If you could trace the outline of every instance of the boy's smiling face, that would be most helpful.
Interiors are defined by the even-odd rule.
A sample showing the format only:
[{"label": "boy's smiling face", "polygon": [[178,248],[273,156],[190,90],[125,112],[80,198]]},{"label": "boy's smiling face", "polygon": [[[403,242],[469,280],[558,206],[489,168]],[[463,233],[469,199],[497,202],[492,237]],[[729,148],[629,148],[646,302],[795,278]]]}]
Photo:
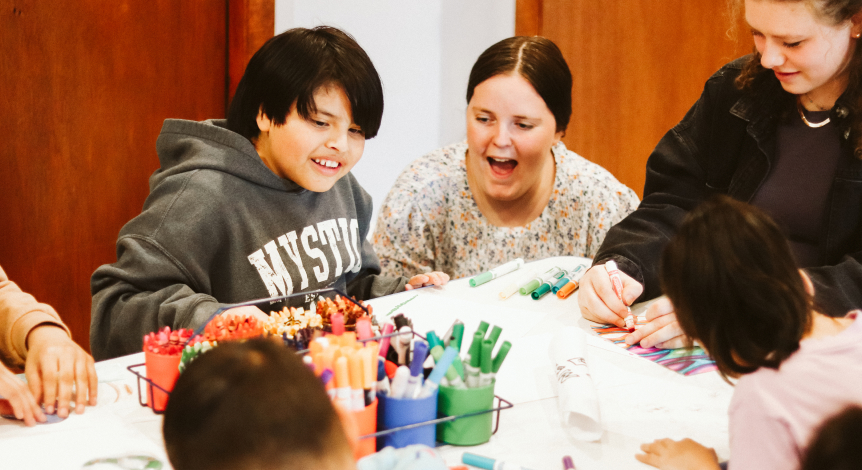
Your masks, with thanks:
[{"label": "boy's smiling face", "polygon": [[353,122],[350,103],[342,87],[335,85],[320,88],[314,92],[315,111],[306,119],[297,113],[295,102],[291,107],[283,125],[277,125],[260,111],[256,120],[261,133],[254,143],[257,151],[266,166],[278,176],[292,181],[306,189],[317,192],[327,192],[337,181],[348,173],[361,157],[364,149],[365,137],[359,126]]}]

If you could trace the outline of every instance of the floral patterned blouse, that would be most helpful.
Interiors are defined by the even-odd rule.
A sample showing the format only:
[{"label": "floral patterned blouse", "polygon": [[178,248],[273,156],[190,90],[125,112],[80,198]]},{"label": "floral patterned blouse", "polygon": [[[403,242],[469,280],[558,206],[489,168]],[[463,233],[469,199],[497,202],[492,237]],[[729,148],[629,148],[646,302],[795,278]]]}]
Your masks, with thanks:
[{"label": "floral patterned blouse", "polygon": [[524,226],[508,228],[492,225],[480,211],[469,188],[465,163],[467,144],[462,142],[432,152],[412,162],[400,175],[381,206],[373,237],[373,244],[384,275],[410,276],[433,271],[443,271],[454,279],[477,274],[519,257],[527,262],[554,256],[572,256],[593,257],[610,227],[620,221],[637,207],[639,200],[634,191],[617,181],[609,171],[568,150],[562,142],[551,148],[556,164],[554,190],[548,204],[539,217]]}]

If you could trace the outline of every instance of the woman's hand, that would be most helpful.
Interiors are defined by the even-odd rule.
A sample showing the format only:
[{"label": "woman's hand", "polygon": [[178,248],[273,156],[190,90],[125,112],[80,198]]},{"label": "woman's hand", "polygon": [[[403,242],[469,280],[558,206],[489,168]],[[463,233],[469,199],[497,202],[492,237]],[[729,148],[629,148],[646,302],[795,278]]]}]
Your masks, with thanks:
[{"label": "woman's hand", "polygon": [[426,274],[421,274],[411,277],[407,284],[405,286],[405,291],[411,290],[415,288],[430,286],[440,286],[444,285],[449,281],[449,277],[446,273],[440,272],[431,272]]},{"label": "woman's hand", "polygon": [[585,319],[604,324],[611,324],[621,327],[625,327],[625,318],[627,314],[626,306],[634,302],[643,292],[643,286],[625,273],[619,272],[623,285],[623,297],[625,303],[619,300],[614,291],[609,277],[604,265],[596,265],[587,270],[580,282],[578,301],[582,315]]},{"label": "woman's hand", "polygon": [[[0,394],[9,405],[4,406],[0,400],[0,413],[5,414],[14,414],[15,417],[24,421],[27,426],[32,426],[39,422],[44,422],[46,418],[33,395],[30,391],[25,383],[17,378],[13,373],[0,363]],[[11,410],[7,409],[11,405]]]},{"label": "woman's hand", "polygon": [[66,418],[69,414],[69,409],[73,396],[73,385],[75,389],[75,411],[79,414],[83,413],[86,405],[96,405],[98,381],[94,366],[93,358],[71,339],[63,329],[53,325],[46,324],[35,327],[29,334],[27,339],[28,351],[25,367],[25,374],[30,390],[38,403],[43,403],[48,414],[56,413],[60,418]]},{"label": "woman's hand", "polygon": [[690,469],[694,470],[719,469],[718,459],[714,449],[705,447],[690,439],[684,439],[680,441],[675,441],[665,438],[646,444],[641,445],[641,449],[645,454],[635,454],[637,460],[663,470],[685,470]]},{"label": "woman's hand", "polygon": [[662,349],[674,349],[686,346],[687,339],[676,318],[674,308],[670,300],[666,297],[661,297],[648,308],[646,315],[647,323],[625,337],[625,342],[629,345],[640,343],[642,348],[656,347]]}]

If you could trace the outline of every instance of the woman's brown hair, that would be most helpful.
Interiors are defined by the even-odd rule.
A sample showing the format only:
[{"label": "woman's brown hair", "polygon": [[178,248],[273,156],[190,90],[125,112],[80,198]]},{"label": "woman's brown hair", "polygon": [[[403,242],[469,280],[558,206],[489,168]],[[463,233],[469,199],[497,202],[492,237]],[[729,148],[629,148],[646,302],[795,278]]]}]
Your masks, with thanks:
[{"label": "woman's brown hair", "polygon": [[725,379],[752,372],[761,367],[776,368],[799,347],[799,342],[811,324],[812,300],[806,289],[787,242],[777,225],[764,213],[752,206],[720,194],[706,201],[690,212],[663,252],[660,268],[661,287],[673,304],[680,327],[690,339],[699,341],[715,361],[719,371]]},{"label": "woman's brown hair", "polygon": [[[846,91],[850,108],[849,127],[850,132],[849,140],[853,147],[856,158],[862,159],[862,47],[858,43],[849,66],[849,73],[848,86]],[[862,12],[862,0],[761,0],[759,1],[805,2],[818,19],[828,24],[837,25],[849,20],[855,15]],[[750,90],[756,93],[760,93],[759,86],[769,74],[770,70],[764,68],[761,64],[761,56],[755,49],[736,80],[736,86],[742,90]],[[731,20],[735,22],[744,15],[744,0],[728,0]],[[785,106],[779,111],[785,115],[793,107]]]}]

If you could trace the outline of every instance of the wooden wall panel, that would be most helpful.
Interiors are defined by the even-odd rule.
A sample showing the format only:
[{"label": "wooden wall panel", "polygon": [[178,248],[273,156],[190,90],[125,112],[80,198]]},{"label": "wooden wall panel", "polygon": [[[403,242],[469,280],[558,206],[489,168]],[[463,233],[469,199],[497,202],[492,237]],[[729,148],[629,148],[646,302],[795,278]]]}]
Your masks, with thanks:
[{"label": "wooden wall panel", "polygon": [[3,103],[0,124],[0,261],[10,278],[41,300],[53,305],[72,329],[75,340],[89,350],[90,293],[89,278],[98,265],[115,261],[115,241],[120,228],[140,211],[149,191],[148,178],[158,166],[154,143],[165,117],[200,120],[225,116],[227,1],[199,0],[158,0],[136,1],[98,0],[0,0],[0,87]]},{"label": "wooden wall panel", "polygon": [[[518,0],[516,30],[527,30],[534,20],[535,11],[540,11],[541,23],[539,34],[553,40],[561,49],[573,73],[573,115],[564,141],[570,149],[610,170],[618,179],[642,195],[646,160],[659,139],[680,120],[699,97],[706,79],[725,63],[752,50],[752,43],[746,29],[740,29],[738,42],[728,38],[729,21],[724,0],[619,0],[608,2],[577,0]],[[539,7],[528,5],[536,1],[542,3]]]},{"label": "wooden wall panel", "polygon": [[267,40],[273,37],[275,28],[274,0],[231,0],[229,4],[228,87],[227,103],[229,103],[251,57]]}]

